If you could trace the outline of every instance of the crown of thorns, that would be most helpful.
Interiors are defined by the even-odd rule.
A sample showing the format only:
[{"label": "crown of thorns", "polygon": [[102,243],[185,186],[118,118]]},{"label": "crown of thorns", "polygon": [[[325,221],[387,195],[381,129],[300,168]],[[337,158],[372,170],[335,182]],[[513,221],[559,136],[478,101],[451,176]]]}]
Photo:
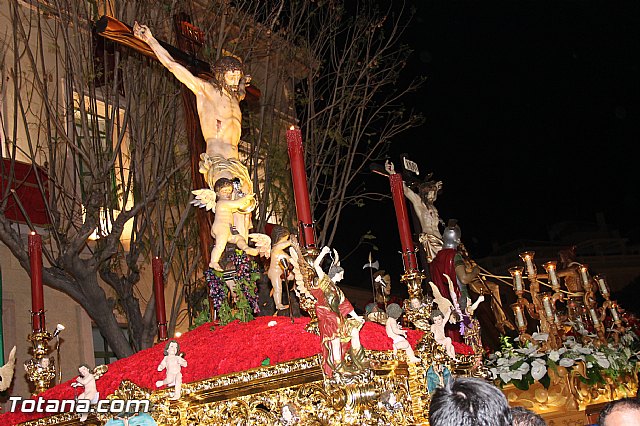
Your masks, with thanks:
[{"label": "crown of thorns", "polygon": [[238,59],[234,57],[230,56],[223,56],[214,63],[214,71],[224,73],[230,71],[234,71],[238,70],[243,72],[243,66],[242,62]]}]

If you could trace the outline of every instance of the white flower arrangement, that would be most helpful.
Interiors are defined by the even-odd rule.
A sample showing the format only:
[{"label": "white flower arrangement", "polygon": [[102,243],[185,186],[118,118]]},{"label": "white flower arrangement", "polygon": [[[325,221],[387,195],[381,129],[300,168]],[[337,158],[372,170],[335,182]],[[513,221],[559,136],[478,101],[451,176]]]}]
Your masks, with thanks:
[{"label": "white flower arrangement", "polygon": [[532,334],[532,340],[519,348],[515,348],[509,341],[509,337],[503,337],[501,350],[489,355],[486,365],[491,373],[493,379],[498,381],[501,385],[511,383],[519,389],[526,390],[535,382],[539,382],[548,389],[551,379],[548,373],[549,369],[556,370],[558,366],[569,368],[573,368],[577,362],[584,362],[587,370],[587,378],[581,378],[586,384],[605,383],[605,376],[614,380],[618,377],[632,372],[638,357],[637,348],[640,342],[635,333],[628,331],[621,336],[618,343],[611,342],[606,345],[598,346],[591,344],[584,345],[576,341],[574,337],[567,337],[559,349],[545,352],[541,348],[541,342],[547,341],[548,335],[541,333]]}]

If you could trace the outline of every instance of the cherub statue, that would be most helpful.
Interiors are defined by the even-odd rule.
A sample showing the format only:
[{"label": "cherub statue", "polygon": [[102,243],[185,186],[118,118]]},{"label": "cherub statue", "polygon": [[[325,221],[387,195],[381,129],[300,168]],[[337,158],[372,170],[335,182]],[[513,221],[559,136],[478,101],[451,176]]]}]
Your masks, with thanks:
[{"label": "cherub statue", "polygon": [[475,348],[482,348],[479,332],[480,328],[479,322],[472,316],[479,304],[485,300],[484,295],[480,294],[476,301],[472,305],[471,298],[466,297],[465,309],[463,313],[458,302],[454,287],[453,280],[448,275],[444,274],[449,286],[449,293],[452,299],[455,312],[459,319],[460,333],[464,338],[467,343],[467,334],[474,334],[477,339],[477,346],[471,345]]},{"label": "cherub statue", "polygon": [[291,262],[291,258],[286,250],[291,246],[290,233],[288,229],[279,225],[275,225],[272,230],[270,239],[267,235],[261,234],[250,234],[249,238],[256,243],[256,248],[266,257],[270,258],[269,268],[267,274],[272,284],[273,290],[273,297],[275,304],[276,310],[282,310],[288,308],[288,305],[283,305],[282,300],[283,281],[287,281],[294,278],[288,269]]},{"label": "cherub statue", "polygon": [[445,325],[452,313],[453,307],[450,307],[448,311],[444,314],[439,310],[433,310],[431,317],[433,323],[430,328],[431,331],[436,342],[445,348],[447,355],[454,360],[456,360],[455,355],[455,350],[451,338],[445,335]]},{"label": "cherub statue", "polygon": [[397,303],[392,303],[387,306],[386,312],[388,316],[385,327],[388,337],[393,340],[394,355],[396,355],[398,349],[404,350],[406,353],[408,362],[413,363],[417,363],[421,361],[420,359],[416,357],[412,348],[406,337],[407,332],[399,325],[397,321],[402,314],[402,309]]},{"label": "cherub statue", "polygon": [[426,332],[430,331],[430,320],[432,309],[432,299],[419,298],[415,296],[409,299],[405,299],[403,304],[407,319],[419,330]]},{"label": "cherub statue", "polygon": [[318,277],[317,282],[309,290],[316,300],[315,310],[318,320],[318,324],[322,345],[323,369],[327,377],[332,377],[335,371],[342,373],[347,371],[344,356],[349,352],[354,366],[358,369],[368,368],[368,362],[363,348],[360,343],[359,332],[365,322],[363,318],[355,313],[354,309],[336,283],[343,279],[344,270],[339,264],[338,252],[334,250],[334,259],[327,274],[323,271],[321,264],[326,255],[332,252],[326,245],[314,261],[314,268]]},{"label": "cherub statue", "polygon": [[[439,289],[433,282],[429,282],[433,295],[433,299],[438,307],[438,309],[441,313],[453,310],[453,306],[452,302],[441,294]],[[454,317],[449,318],[452,324],[456,322]]]},{"label": "cherub statue", "polygon": [[226,178],[219,178],[215,184],[213,190],[207,189],[196,190],[192,191],[196,197],[191,203],[196,206],[200,207],[204,207],[208,210],[213,210],[215,214],[214,221],[211,228],[211,233],[215,240],[214,246],[212,250],[209,266],[214,269],[220,271],[224,270],[219,263],[220,258],[228,242],[236,245],[239,249],[243,250],[248,254],[254,256],[258,254],[258,250],[254,248],[249,247],[244,237],[235,229],[233,215],[234,213],[243,212],[248,213],[255,207],[255,199],[253,194],[248,194],[236,199],[232,199],[232,195],[234,191],[233,181]]},{"label": "cherub statue", "polygon": [[170,394],[172,400],[176,400],[180,398],[181,394],[182,377],[181,368],[183,367],[187,367],[187,362],[184,358],[184,353],[180,353],[180,344],[174,339],[168,341],[165,347],[163,361],[158,365],[157,370],[160,371],[166,369],[166,375],[165,379],[156,382],[156,387],[160,387],[164,385],[170,386],[174,386],[174,392]]},{"label": "cherub statue", "polygon": [[[99,393],[97,389],[96,382],[107,370],[108,367],[104,365],[99,366],[92,370],[87,364],[81,364],[78,369],[79,375],[71,385],[74,388],[82,386],[84,389],[82,393],[76,399],[86,399],[90,401],[90,404],[96,404],[99,399]],[[87,419],[89,412],[81,413],[80,421],[83,422]]]}]

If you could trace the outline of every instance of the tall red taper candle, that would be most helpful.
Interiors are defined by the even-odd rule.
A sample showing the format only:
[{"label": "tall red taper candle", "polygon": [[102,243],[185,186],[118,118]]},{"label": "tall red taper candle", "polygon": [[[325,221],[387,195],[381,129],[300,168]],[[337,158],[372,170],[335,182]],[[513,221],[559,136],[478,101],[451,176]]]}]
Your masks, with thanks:
[{"label": "tall red taper candle", "polygon": [[155,297],[156,317],[158,326],[158,337],[161,342],[167,340],[167,326],[165,305],[163,271],[163,263],[162,259],[158,257],[154,257],[152,260],[153,280],[153,284]]},{"label": "tall red taper candle", "polygon": [[409,273],[417,270],[417,259],[415,253],[409,221],[408,213],[403,190],[403,184],[401,175],[396,173],[389,175],[391,190],[395,208],[401,242],[402,248],[402,253],[405,273]]},{"label": "tall red taper candle", "polygon": [[315,238],[308,191],[304,160],[304,154],[300,129],[296,129],[292,127],[286,133],[288,148],[288,153],[290,160],[294,194],[296,205],[297,216],[301,228],[300,235],[304,237],[304,248],[315,247]]},{"label": "tall red taper candle", "polygon": [[32,321],[32,331],[35,333],[40,332],[45,330],[45,324],[42,277],[42,241],[41,236],[32,231],[28,237],[28,250],[30,259],[31,279],[31,289],[32,307],[31,311]]}]

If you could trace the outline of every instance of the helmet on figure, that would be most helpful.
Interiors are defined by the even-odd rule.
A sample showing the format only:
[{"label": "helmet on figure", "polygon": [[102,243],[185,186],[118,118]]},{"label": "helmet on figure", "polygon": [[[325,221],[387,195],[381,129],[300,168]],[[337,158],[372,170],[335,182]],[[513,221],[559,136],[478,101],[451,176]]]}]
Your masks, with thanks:
[{"label": "helmet on figure", "polygon": [[457,224],[457,219],[450,219],[447,226],[442,233],[443,237],[443,248],[452,249],[457,248],[460,243],[461,239],[461,232],[460,228]]}]

